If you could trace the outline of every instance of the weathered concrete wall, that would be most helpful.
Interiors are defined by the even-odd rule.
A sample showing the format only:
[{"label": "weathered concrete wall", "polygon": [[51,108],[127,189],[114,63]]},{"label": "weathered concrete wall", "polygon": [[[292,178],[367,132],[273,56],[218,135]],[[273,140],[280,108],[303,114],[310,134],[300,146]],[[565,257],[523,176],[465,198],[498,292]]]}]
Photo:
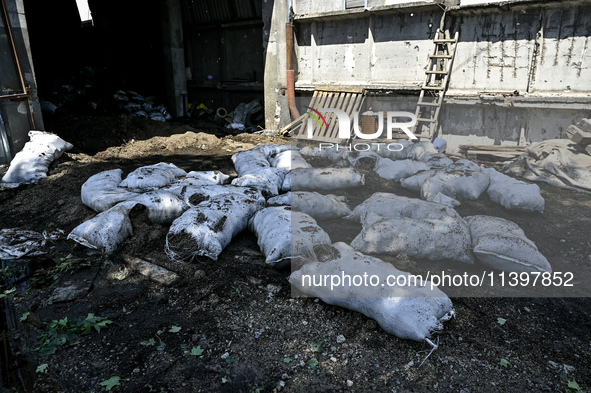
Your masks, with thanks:
[{"label": "weathered concrete wall", "polygon": [[[440,123],[443,134],[453,148],[461,143],[516,144],[521,140],[531,142],[563,136],[567,126],[591,114],[591,51],[588,44],[591,34],[591,26],[583,16],[591,14],[591,2],[586,0],[563,2],[541,1],[511,1],[507,2],[489,1],[485,5],[476,0],[462,1],[460,6],[450,0],[444,28],[459,33],[460,38],[451,75],[446,104],[442,109]],[[405,90],[417,94],[424,79],[424,69],[433,46],[432,40],[440,23],[442,10],[434,4],[417,3],[386,7],[382,6],[348,12],[343,11],[342,3],[333,9],[310,2],[298,2],[296,9],[297,37],[296,43],[297,75],[296,87],[302,92],[326,85],[367,87],[371,91],[395,95]],[[396,109],[415,111],[417,95],[395,101]],[[503,96],[516,90],[520,93],[513,106],[505,106]],[[460,97],[473,97],[466,101]]]},{"label": "weathered concrete wall", "polygon": [[338,83],[340,85],[385,85],[406,87],[418,85],[424,78],[424,69],[428,55],[432,50],[432,42],[442,14],[440,10],[434,8],[423,13],[408,12],[391,14],[362,14],[358,19],[316,20],[298,23],[296,55],[298,63],[297,86]]},{"label": "weathered concrete wall", "polygon": [[286,38],[287,4],[283,1],[265,0],[262,9],[264,28],[263,27],[264,59],[265,68],[264,79],[264,95],[265,127],[269,129],[278,129],[290,122],[290,116],[286,92],[287,84],[286,65],[287,60],[286,53]]},{"label": "weathered concrete wall", "polygon": [[[591,4],[587,3],[563,5],[556,3],[518,3],[511,7],[457,7],[448,12],[446,26],[453,32],[458,31],[460,36],[449,86],[450,92],[509,91],[517,90],[521,92],[591,92],[591,52],[588,48],[591,26],[580,15],[591,15]],[[433,46],[432,42],[443,12],[438,7],[423,6],[419,9],[408,7],[395,10],[358,13],[353,19],[342,15],[338,17],[302,16],[296,20],[298,26],[297,45],[298,72],[297,77],[298,86],[334,83],[357,85],[388,85],[412,88],[424,79],[424,69]],[[323,3],[315,8],[311,5],[308,10],[327,9],[328,5]],[[303,9],[303,4],[298,2],[298,9]]]}]

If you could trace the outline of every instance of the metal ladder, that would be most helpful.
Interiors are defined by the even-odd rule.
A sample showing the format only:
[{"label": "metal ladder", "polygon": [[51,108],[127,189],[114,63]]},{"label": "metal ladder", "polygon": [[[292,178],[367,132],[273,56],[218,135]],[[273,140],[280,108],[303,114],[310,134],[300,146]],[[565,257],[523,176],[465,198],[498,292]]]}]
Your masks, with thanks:
[{"label": "metal ladder", "polygon": [[445,93],[448,85],[449,77],[455,54],[456,46],[460,33],[456,32],[454,38],[450,38],[449,30],[444,33],[441,29],[438,29],[434,43],[434,48],[432,53],[429,58],[425,73],[425,79],[419,97],[415,114],[417,118],[417,122],[413,128],[413,132],[418,138],[433,139],[436,133],[438,118]]}]

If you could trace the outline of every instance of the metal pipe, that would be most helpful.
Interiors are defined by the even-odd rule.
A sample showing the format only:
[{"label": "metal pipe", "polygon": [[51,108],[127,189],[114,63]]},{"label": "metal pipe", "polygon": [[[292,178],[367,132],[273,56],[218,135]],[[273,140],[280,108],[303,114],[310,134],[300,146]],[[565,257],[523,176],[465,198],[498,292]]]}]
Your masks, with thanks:
[{"label": "metal pipe", "polygon": [[11,45],[13,51],[21,85],[23,92],[27,96],[29,103],[28,104],[29,109],[28,112],[30,120],[30,124],[32,129],[37,129],[35,120],[32,108],[32,104],[30,96],[30,92],[26,82],[16,43],[13,32],[12,25],[10,21],[10,17],[7,6],[5,0],[0,0],[1,1],[3,13],[6,21],[6,25]]},{"label": "metal pipe", "polygon": [[293,49],[294,45],[293,40],[293,23],[286,23],[286,45],[287,67],[287,82],[288,104],[292,117],[295,119],[299,118],[300,116],[295,103],[295,83],[293,65]]}]

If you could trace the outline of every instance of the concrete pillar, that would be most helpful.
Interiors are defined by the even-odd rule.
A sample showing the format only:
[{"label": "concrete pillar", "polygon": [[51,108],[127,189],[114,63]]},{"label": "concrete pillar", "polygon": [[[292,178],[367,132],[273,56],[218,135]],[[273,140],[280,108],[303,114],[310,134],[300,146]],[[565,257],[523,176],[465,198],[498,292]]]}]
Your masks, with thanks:
[{"label": "concrete pillar", "polygon": [[[24,74],[25,84],[30,88],[31,106],[26,99],[6,101],[8,100],[0,100],[0,113],[4,121],[11,150],[11,156],[19,152],[28,140],[28,132],[32,129],[43,130],[44,126],[37,94],[37,90],[24,8],[23,0],[6,0],[6,5],[16,44],[16,48]],[[10,80],[19,81],[13,90],[22,91],[16,65],[10,67],[1,71],[11,73],[7,76]],[[2,45],[0,52],[9,54],[13,52],[7,35],[1,39]],[[9,162],[12,157],[5,156],[0,148],[0,162]],[[0,34],[4,36],[7,31],[3,25]],[[33,113],[34,126],[29,115],[31,109]],[[2,85],[10,82],[3,77]],[[5,86],[12,90],[13,86]]]},{"label": "concrete pillar", "polygon": [[187,107],[187,85],[184,52],[181,6],[181,0],[164,0],[162,6],[162,33],[164,56],[164,66],[166,82],[166,100],[169,112],[174,116],[183,116]]},{"label": "concrete pillar", "polygon": [[264,96],[265,124],[266,128],[276,130],[290,123],[290,115],[287,96],[286,54],[285,50],[286,46],[286,40],[285,29],[287,10],[287,2],[284,0],[263,0],[262,16],[264,25],[263,30],[263,41],[265,49]]}]

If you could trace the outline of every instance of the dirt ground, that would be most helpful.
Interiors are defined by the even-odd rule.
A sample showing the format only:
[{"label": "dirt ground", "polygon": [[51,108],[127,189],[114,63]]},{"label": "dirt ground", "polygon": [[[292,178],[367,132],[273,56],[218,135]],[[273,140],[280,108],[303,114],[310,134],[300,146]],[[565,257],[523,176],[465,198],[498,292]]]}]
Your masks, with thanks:
[{"label": "dirt ground", "polygon": [[[428,344],[399,339],[384,332],[373,320],[354,312],[324,304],[317,299],[293,298],[287,280],[290,271],[277,271],[266,266],[253,234],[244,231],[224,250],[219,260],[182,264],[171,263],[163,252],[167,227],[150,223],[141,211],[133,216],[134,234],[110,258],[63,238],[50,242],[47,255],[33,259],[34,278],[9,295],[5,305],[10,316],[4,337],[5,352],[13,354],[3,358],[6,391],[39,392],[105,392],[110,386],[102,382],[114,377],[113,392],[371,392],[564,392],[587,391],[591,385],[591,302],[585,298],[451,297],[457,314],[435,338],[440,347],[421,365],[428,352]],[[53,120],[47,128],[77,146],[53,165],[48,176],[35,185],[0,191],[0,222],[2,228],[23,228],[38,231],[61,229],[65,234],[96,214],[80,201],[80,187],[93,173],[121,167],[125,174],[140,166],[169,161],[188,171],[217,169],[235,176],[230,155],[262,144],[291,142],[277,137],[226,133],[224,129],[204,124],[161,123],[126,116],[93,118],[80,116]],[[591,263],[591,195],[540,185],[546,204],[545,213],[514,213],[492,203],[485,194],[477,201],[464,201],[457,209],[461,215],[486,214],[507,218],[519,224],[552,264],[554,271],[579,271]],[[39,355],[39,340],[53,320],[85,318],[90,313],[114,322],[104,328],[75,338],[48,356]],[[122,256],[137,256],[178,273],[182,280],[169,288],[155,283],[129,268]],[[384,181],[368,173],[367,189],[350,196],[354,206],[377,190],[418,197],[395,183]],[[403,257],[390,260],[403,270],[421,274],[428,266],[446,270],[447,266]],[[56,289],[82,283],[85,289],[72,301],[52,301]],[[322,223],[334,241],[349,241],[357,234],[330,222]]]}]

